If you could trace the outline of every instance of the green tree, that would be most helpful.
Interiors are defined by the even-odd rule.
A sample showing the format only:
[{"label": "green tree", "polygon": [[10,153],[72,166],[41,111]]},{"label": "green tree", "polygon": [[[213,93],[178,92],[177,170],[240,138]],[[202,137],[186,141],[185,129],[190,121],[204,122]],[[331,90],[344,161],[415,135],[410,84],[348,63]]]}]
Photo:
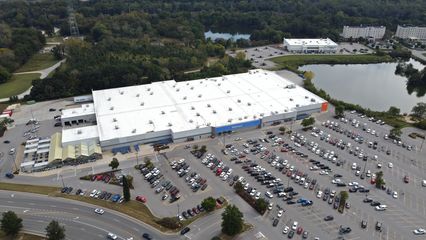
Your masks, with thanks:
[{"label": "green tree", "polygon": [[207,152],[207,148],[206,145],[202,145],[200,149],[200,152],[204,153]]},{"label": "green tree", "polygon": [[65,46],[62,44],[58,45],[57,44],[54,48],[53,46],[52,52],[54,56],[57,60],[60,60],[64,58],[65,54]]},{"label": "green tree", "polygon": [[391,106],[387,112],[389,112],[387,113],[393,116],[398,116],[400,113],[400,109],[393,106]]},{"label": "green tree", "polygon": [[282,126],[279,128],[279,130],[283,136],[284,132],[285,134],[286,128],[283,126]]},{"label": "green tree", "polygon": [[382,171],[380,171],[376,173],[376,178],[375,182],[376,180],[375,184],[377,188],[381,188],[385,183],[384,178],[383,180],[383,175],[384,175]]},{"label": "green tree", "polygon": [[246,55],[245,54],[243,51],[240,51],[236,54],[236,58],[239,60],[245,60]]},{"label": "green tree", "polygon": [[150,169],[153,168],[153,164],[151,160],[151,158],[147,157],[144,158],[145,166]]},{"label": "green tree", "polygon": [[117,158],[113,158],[109,165],[107,166],[110,166],[113,170],[118,168],[119,164],[119,162]]},{"label": "green tree", "polygon": [[345,110],[344,106],[339,104],[340,105],[336,105],[335,108],[335,116],[340,118],[341,117],[345,116],[344,115],[344,110]]},{"label": "green tree", "polygon": [[201,204],[204,209],[208,212],[210,212],[214,210],[216,206],[216,200],[212,197],[208,197],[203,200]]},{"label": "green tree", "polygon": [[10,74],[8,70],[0,65],[0,83],[3,83],[7,81],[11,78],[12,75]]},{"label": "green tree", "polygon": [[411,113],[412,111],[412,115],[418,118],[423,118],[425,116],[426,112],[426,103],[422,102],[420,102],[416,104],[417,105],[413,107]]},{"label": "green tree", "polygon": [[303,75],[306,80],[311,81],[314,77],[315,76],[313,72],[311,71],[305,71]]},{"label": "green tree", "polygon": [[306,118],[302,120],[301,125],[305,128],[306,128],[314,124],[315,123],[315,119],[312,117],[308,118]]},{"label": "green tree", "polygon": [[339,212],[343,213],[345,206],[346,203],[348,198],[349,198],[349,195],[347,191],[342,191],[339,193],[340,197],[339,208]]},{"label": "green tree", "polygon": [[389,134],[392,136],[398,137],[401,136],[402,132],[400,128],[394,127],[396,128],[391,129]]},{"label": "green tree", "polygon": [[7,211],[2,214],[1,226],[1,230],[7,235],[11,235],[13,236],[17,234],[21,229],[23,227],[22,223],[22,219],[17,216],[14,211]]},{"label": "green tree", "polygon": [[266,209],[267,209],[268,205],[267,201],[263,198],[260,198],[255,201],[255,209],[261,214],[265,213]]},{"label": "green tree", "polygon": [[242,193],[240,192],[244,191],[244,188],[241,182],[240,183],[239,181],[235,183],[234,188],[237,193]]},{"label": "green tree", "polygon": [[46,236],[48,240],[61,240],[65,239],[65,228],[64,226],[60,226],[58,222],[54,220],[52,220],[45,229],[46,231]]},{"label": "green tree", "polygon": [[221,223],[222,228],[222,232],[228,235],[233,236],[241,232],[243,225],[244,221],[243,220],[243,215],[238,208],[234,205],[228,205],[222,215],[222,225]]},{"label": "green tree", "polygon": [[123,193],[124,201],[126,201],[126,202],[130,201],[131,196],[130,193],[130,188],[128,180],[126,176],[123,176],[122,180],[123,182]]}]

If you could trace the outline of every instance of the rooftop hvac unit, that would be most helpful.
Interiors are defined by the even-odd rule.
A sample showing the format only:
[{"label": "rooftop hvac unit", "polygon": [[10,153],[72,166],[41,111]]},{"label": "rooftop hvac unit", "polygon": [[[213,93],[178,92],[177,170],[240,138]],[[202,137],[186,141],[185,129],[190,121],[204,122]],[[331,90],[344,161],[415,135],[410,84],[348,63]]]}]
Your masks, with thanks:
[{"label": "rooftop hvac unit", "polygon": [[150,92],[150,95],[153,95],[153,92]]},{"label": "rooftop hvac unit", "polygon": [[181,90],[178,88],[177,87],[176,92],[179,92]]},{"label": "rooftop hvac unit", "polygon": [[147,91],[150,91],[151,89],[152,88],[147,88]]},{"label": "rooftop hvac unit", "polygon": [[195,110],[195,107],[193,106],[191,106],[191,110]]},{"label": "rooftop hvac unit", "polygon": [[185,96],[184,95],[183,100],[186,100],[188,98]]},{"label": "rooftop hvac unit", "polygon": [[161,114],[164,115],[166,113],[163,111],[161,111]]},{"label": "rooftop hvac unit", "polygon": [[136,97],[140,97],[140,94],[136,94]]},{"label": "rooftop hvac unit", "polygon": [[112,106],[111,105],[110,110],[114,110],[114,107]]},{"label": "rooftop hvac unit", "polygon": [[77,112],[74,110],[71,112],[74,114]]},{"label": "rooftop hvac unit", "polygon": [[241,103],[241,100],[239,99],[236,101],[239,103]]},{"label": "rooftop hvac unit", "polygon": [[249,116],[244,116],[244,119],[247,119],[248,117]]},{"label": "rooftop hvac unit", "polygon": [[199,94],[198,97],[201,98],[202,96],[202,94]]},{"label": "rooftop hvac unit", "polygon": [[207,107],[211,107],[211,105],[209,104],[207,104]]},{"label": "rooftop hvac unit", "polygon": [[197,111],[196,116],[200,116],[200,112],[199,114]]},{"label": "rooftop hvac unit", "polygon": [[113,122],[117,122],[117,119],[115,118],[113,118]]},{"label": "rooftop hvac unit", "polygon": [[171,87],[175,88],[176,86],[176,84]]},{"label": "rooftop hvac unit", "polygon": [[192,86],[189,88],[192,90],[195,88]]},{"label": "rooftop hvac unit", "polygon": [[219,86],[221,86],[221,83],[216,84]]},{"label": "rooftop hvac unit", "polygon": [[82,130],[78,130],[77,133],[78,134],[82,134]]},{"label": "rooftop hvac unit", "polygon": [[117,125],[115,125],[115,129],[118,130],[119,128],[119,126]]},{"label": "rooftop hvac unit", "polygon": [[299,107],[301,105],[297,104],[296,103],[296,107]]},{"label": "rooftop hvac unit", "polygon": [[237,118],[240,120],[242,120],[242,117]]},{"label": "rooftop hvac unit", "polygon": [[122,95],[124,94],[124,91],[121,91],[119,92],[121,96]]},{"label": "rooftop hvac unit", "polygon": [[189,85],[189,82],[187,82],[186,85]]},{"label": "rooftop hvac unit", "polygon": [[209,122],[205,125],[210,126],[212,124]]},{"label": "rooftop hvac unit", "polygon": [[286,110],[285,108],[284,112],[288,112],[287,108]]},{"label": "rooftop hvac unit", "polygon": [[305,95],[305,99],[308,99],[310,97],[306,96]]},{"label": "rooftop hvac unit", "polygon": [[291,98],[288,100],[293,101],[293,99]]},{"label": "rooftop hvac unit", "polygon": [[109,97],[108,96],[107,101],[111,101],[111,97]]},{"label": "rooftop hvac unit", "polygon": [[168,126],[171,127],[172,125],[172,123],[168,123]]},{"label": "rooftop hvac unit", "polygon": [[227,109],[230,111],[232,111],[232,108],[230,107]]},{"label": "rooftop hvac unit", "polygon": [[312,97],[310,101],[312,102],[316,102],[317,101],[313,98]]},{"label": "rooftop hvac unit", "polygon": [[193,120],[191,119],[190,118],[189,123],[193,123]]},{"label": "rooftop hvac unit", "polygon": [[141,101],[140,106],[144,106],[144,102],[142,102]]},{"label": "rooftop hvac unit", "polygon": [[228,95],[230,92],[230,90],[227,90]]},{"label": "rooftop hvac unit", "polygon": [[153,121],[151,120],[147,121],[150,123],[148,124],[153,124]]},{"label": "rooftop hvac unit", "polygon": [[264,113],[260,113],[260,116],[264,116]]},{"label": "rooftop hvac unit", "polygon": [[255,115],[253,115],[253,119],[256,119],[258,117]]},{"label": "rooftop hvac unit", "polygon": [[249,102],[246,104],[249,106],[251,106],[251,103]]},{"label": "rooftop hvac unit", "polygon": [[134,129],[133,128],[132,133],[136,133],[136,129]]},{"label": "rooftop hvac unit", "polygon": [[202,82],[204,81],[200,81],[200,84],[204,83]]},{"label": "rooftop hvac unit", "polygon": [[217,113],[216,110],[211,111],[214,113],[212,114],[216,114]]},{"label": "rooftop hvac unit", "polygon": [[231,123],[232,121],[232,119],[228,119],[228,122]]}]

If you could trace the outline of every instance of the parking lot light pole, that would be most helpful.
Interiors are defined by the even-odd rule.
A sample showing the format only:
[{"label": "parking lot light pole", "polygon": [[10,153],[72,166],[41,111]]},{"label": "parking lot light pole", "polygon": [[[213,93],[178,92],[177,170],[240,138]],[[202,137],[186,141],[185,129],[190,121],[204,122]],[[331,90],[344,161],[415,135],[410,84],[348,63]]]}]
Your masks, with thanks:
[{"label": "parking lot light pole", "polygon": [[137,165],[139,165],[138,158],[138,151],[135,152],[136,156]]},{"label": "parking lot light pole", "polygon": [[177,206],[178,212],[177,213],[178,221],[180,221],[179,214],[180,210],[180,206],[178,203]]},{"label": "parking lot light pole", "polygon": [[63,187],[64,188],[65,188],[64,179],[63,181],[63,177],[64,176],[60,175]]}]

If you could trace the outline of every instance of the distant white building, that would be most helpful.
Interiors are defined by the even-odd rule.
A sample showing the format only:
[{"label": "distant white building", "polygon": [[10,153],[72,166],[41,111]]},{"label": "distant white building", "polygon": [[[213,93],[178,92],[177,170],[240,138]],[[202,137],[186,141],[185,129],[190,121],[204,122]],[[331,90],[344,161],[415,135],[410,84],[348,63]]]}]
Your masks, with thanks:
[{"label": "distant white building", "polygon": [[369,39],[367,38],[378,39],[382,39],[384,35],[386,30],[386,26],[344,26],[343,28],[342,37],[346,39],[352,38],[356,39],[357,38],[362,38]]},{"label": "distant white building", "polygon": [[398,25],[397,30],[395,36],[399,38],[406,39],[411,39],[426,40],[426,27],[410,26],[402,26]]},{"label": "distant white building", "polygon": [[290,52],[305,53],[336,53],[337,51],[338,44],[328,38],[324,39],[290,39],[284,38],[283,43],[284,49],[285,49]]}]

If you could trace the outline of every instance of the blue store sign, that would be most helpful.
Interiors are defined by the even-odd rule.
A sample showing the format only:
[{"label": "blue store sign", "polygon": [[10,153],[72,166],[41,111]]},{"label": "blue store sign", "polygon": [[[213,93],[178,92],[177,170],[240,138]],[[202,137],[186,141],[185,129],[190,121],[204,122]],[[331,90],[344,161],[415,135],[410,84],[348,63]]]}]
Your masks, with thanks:
[{"label": "blue store sign", "polygon": [[261,124],[261,120],[259,119],[257,120],[255,120],[247,122],[238,123],[224,126],[218,127],[215,128],[215,132],[216,134],[224,132],[233,131],[244,128],[255,127],[259,126]]}]

